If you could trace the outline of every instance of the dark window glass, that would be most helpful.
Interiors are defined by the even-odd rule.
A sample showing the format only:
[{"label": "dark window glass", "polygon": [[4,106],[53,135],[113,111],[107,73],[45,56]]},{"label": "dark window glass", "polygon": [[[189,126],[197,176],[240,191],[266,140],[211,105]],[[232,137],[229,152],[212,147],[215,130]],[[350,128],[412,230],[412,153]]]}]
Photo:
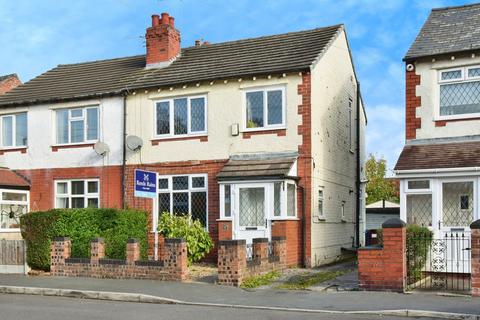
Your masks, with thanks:
[{"label": "dark window glass", "polygon": [[85,202],[84,198],[72,198],[72,208],[85,208]]},{"label": "dark window glass", "polygon": [[159,179],[159,189],[168,189],[168,179],[166,178],[161,178],[163,179]]},{"label": "dark window glass", "polygon": [[188,201],[188,194],[187,192],[184,192],[180,193],[173,193],[173,213],[179,215],[181,215],[188,214],[189,210]]},{"label": "dark window glass", "polygon": [[188,132],[188,113],[187,98],[183,98],[181,99],[175,99],[174,102],[174,134],[176,135],[187,134]]},{"label": "dark window glass", "polygon": [[159,194],[159,209],[158,209],[160,214],[166,213],[170,213],[170,193],[163,193]]},{"label": "dark window glass", "polygon": [[167,101],[165,102],[161,102],[157,103],[156,107],[157,111],[157,120],[156,118],[157,124],[157,133],[158,135],[169,134],[170,132],[170,115],[169,102]]},{"label": "dark window glass", "polygon": [[188,176],[177,176],[172,178],[173,180],[173,190],[188,190]]},{"label": "dark window glass", "polygon": [[206,192],[192,192],[191,195],[191,214],[193,219],[199,220],[202,224],[204,226],[206,226],[206,219],[207,215],[206,211],[207,205],[207,197]]},{"label": "dark window glass", "polygon": [[204,188],[205,186],[205,178],[203,177],[193,177],[192,180],[192,187],[195,188]]},{"label": "dark window glass", "polygon": [[263,111],[263,91],[256,92],[249,92],[246,94],[247,106],[246,114],[247,116],[246,123],[247,128],[255,128],[264,126]]},{"label": "dark window glass", "polygon": [[72,192],[70,192],[74,195],[81,195],[85,194],[84,185],[84,181],[72,181],[71,184]]}]

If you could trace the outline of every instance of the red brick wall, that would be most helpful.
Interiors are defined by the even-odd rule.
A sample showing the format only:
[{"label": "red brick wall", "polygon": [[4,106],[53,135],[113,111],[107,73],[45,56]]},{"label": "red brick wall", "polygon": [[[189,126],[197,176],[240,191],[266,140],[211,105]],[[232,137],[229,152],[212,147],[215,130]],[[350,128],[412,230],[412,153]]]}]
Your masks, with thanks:
[{"label": "red brick wall", "polygon": [[[134,196],[134,191],[133,187],[134,181],[134,169],[141,169],[156,172],[162,175],[191,174],[208,174],[208,218],[209,232],[215,243],[214,249],[206,258],[212,261],[216,258],[216,250],[219,237],[219,231],[217,219],[219,219],[219,187],[216,176],[223,167],[227,160],[206,160],[204,161],[168,162],[155,164],[141,165],[128,165],[126,168],[126,205],[129,207],[145,210],[148,212],[152,212],[152,199],[138,198]],[[149,247],[154,245],[153,241],[153,237],[149,237]],[[149,230],[151,230],[152,216],[149,220],[150,225]]]},{"label": "red brick wall", "polygon": [[287,266],[297,266],[301,264],[302,260],[302,234],[301,221],[297,220],[284,220],[280,221],[274,221],[272,224],[272,237],[286,237],[286,262]]},{"label": "red brick wall", "polygon": [[405,287],[407,270],[406,261],[406,228],[388,228],[384,227],[383,236],[384,247],[374,247],[360,248],[358,252],[358,265],[359,285],[361,289],[380,291],[388,291],[403,292]]},{"label": "red brick wall", "polygon": [[9,91],[22,84],[20,80],[18,79],[16,75],[8,78],[1,82],[0,83],[0,95],[4,94]]},{"label": "red brick wall", "polygon": [[480,297],[480,220],[478,220],[472,224],[471,243],[471,292],[472,296],[476,297]]},{"label": "red brick wall", "polygon": [[22,170],[14,170],[29,180],[31,184],[30,195],[30,211],[38,211],[47,210],[55,207],[54,190],[54,181],[64,179],[83,179],[96,178],[100,180],[100,206],[104,208],[122,208],[121,186],[122,182],[122,170],[121,166],[104,166],[102,167],[61,168]]},{"label": "red brick wall", "polygon": [[[300,254],[303,255],[303,262],[307,268],[311,266],[311,223],[312,182],[313,161],[312,159],[311,128],[311,77],[310,73],[302,73],[302,82],[298,87],[298,94],[302,96],[302,104],[298,106],[298,114],[302,116],[302,125],[298,125],[298,132],[302,137],[302,145],[298,146],[299,156],[297,165],[298,171],[300,191],[303,191],[305,195],[303,200],[302,192],[297,192],[298,200],[298,209],[297,216],[301,219],[303,218],[305,222],[304,230],[299,230],[298,246]],[[303,249],[301,235],[303,234],[305,245]],[[305,212],[306,217],[302,217],[302,212]],[[302,263],[301,259],[297,262]],[[289,248],[292,245],[287,244]]]},{"label": "red brick wall", "polygon": [[421,98],[416,95],[416,86],[420,84],[421,77],[415,73],[415,70],[412,71],[406,71],[406,139],[408,140],[416,138],[416,129],[421,128],[421,119],[416,117],[416,108],[421,106]]},{"label": "red brick wall", "polygon": [[218,237],[220,241],[223,240],[228,240],[232,239],[232,227],[233,229],[232,221],[218,221],[218,231],[219,235]]}]

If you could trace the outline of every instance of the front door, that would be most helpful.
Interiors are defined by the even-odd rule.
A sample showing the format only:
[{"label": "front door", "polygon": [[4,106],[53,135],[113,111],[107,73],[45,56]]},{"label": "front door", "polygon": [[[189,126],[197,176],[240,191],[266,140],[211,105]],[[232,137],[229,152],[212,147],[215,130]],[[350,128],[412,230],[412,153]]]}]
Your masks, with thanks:
[{"label": "front door", "polygon": [[235,196],[234,209],[234,217],[233,222],[234,226],[233,239],[244,239],[248,244],[252,243],[252,238],[270,238],[270,223],[267,212],[269,204],[267,200],[269,189],[267,184],[239,184],[234,187],[233,191]]}]

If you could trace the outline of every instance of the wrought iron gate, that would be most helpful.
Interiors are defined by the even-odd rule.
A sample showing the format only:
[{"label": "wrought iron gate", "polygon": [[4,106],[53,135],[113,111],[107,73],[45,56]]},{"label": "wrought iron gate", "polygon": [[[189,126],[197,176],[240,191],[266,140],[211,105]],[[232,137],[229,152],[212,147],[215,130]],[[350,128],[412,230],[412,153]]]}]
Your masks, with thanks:
[{"label": "wrought iron gate", "polygon": [[411,290],[416,289],[469,292],[471,283],[470,269],[471,267],[471,258],[470,251],[471,244],[469,235],[463,232],[449,232],[442,238],[436,238],[429,236],[411,236],[407,237],[407,287]]}]

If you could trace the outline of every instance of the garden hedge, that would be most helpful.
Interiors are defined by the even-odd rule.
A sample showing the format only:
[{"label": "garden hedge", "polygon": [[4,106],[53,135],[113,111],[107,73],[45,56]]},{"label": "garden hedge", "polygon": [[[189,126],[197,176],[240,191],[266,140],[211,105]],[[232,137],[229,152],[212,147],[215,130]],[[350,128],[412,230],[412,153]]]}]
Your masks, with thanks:
[{"label": "garden hedge", "polygon": [[70,237],[72,242],[72,257],[90,258],[90,241],[96,237],[103,237],[105,241],[106,257],[114,259],[125,259],[126,244],[127,238],[136,238],[140,240],[142,258],[146,258],[147,253],[147,212],[132,210],[104,209],[85,208],[87,209],[55,209],[47,211],[31,212],[21,217],[20,222],[22,235],[27,245],[27,263],[31,268],[48,271],[50,264],[50,246],[53,238],[59,236]]}]

